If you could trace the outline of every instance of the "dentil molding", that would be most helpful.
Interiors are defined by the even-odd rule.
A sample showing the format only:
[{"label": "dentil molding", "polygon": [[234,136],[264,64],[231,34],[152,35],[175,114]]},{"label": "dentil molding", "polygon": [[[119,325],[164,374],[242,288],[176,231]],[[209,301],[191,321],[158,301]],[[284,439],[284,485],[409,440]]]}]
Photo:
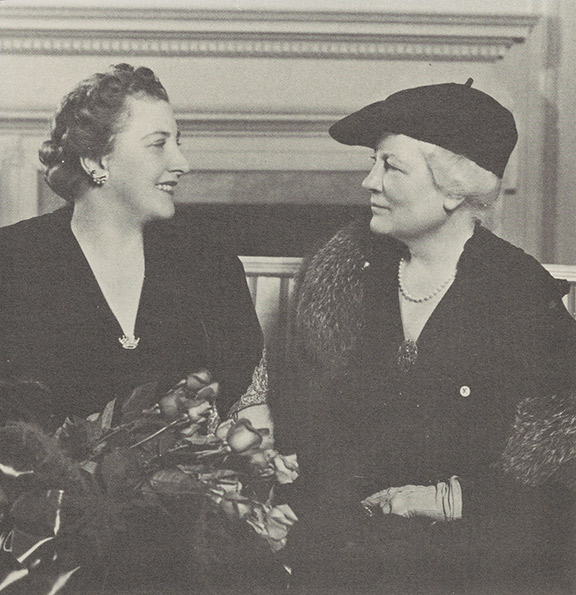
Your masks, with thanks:
[{"label": "dentil molding", "polygon": [[537,14],[475,14],[387,13],[384,6],[381,12],[327,11],[197,10],[178,9],[74,8],[35,8],[0,6],[0,53],[73,55],[190,56],[272,57],[291,58],[467,60],[492,62],[502,57],[513,44],[523,42],[538,19]]}]

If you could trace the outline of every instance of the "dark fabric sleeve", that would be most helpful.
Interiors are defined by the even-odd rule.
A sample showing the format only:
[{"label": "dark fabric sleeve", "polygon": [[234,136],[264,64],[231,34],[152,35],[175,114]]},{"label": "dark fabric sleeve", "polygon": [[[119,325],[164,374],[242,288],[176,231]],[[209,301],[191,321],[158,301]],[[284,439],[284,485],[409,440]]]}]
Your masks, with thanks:
[{"label": "dark fabric sleeve", "polygon": [[[574,388],[573,374],[576,361],[576,324],[558,297],[543,300],[538,295],[531,307],[515,309],[511,326],[525,330],[511,337],[509,348],[521,356],[516,374],[530,374],[534,384],[532,394],[520,395],[518,412],[528,403],[534,403],[526,415],[531,431],[520,437],[523,428],[518,413],[501,460],[483,469],[472,469],[462,475],[463,520],[457,530],[463,538],[454,540],[460,550],[459,554],[483,560],[486,568],[501,569],[522,568],[527,577],[533,575],[534,579],[568,584],[575,577],[570,577],[570,552],[574,551],[576,493],[568,481],[570,461],[562,458],[576,457],[576,411],[554,405],[559,396]],[[510,464],[512,454],[519,459]],[[510,393],[514,387],[513,377],[510,383]],[[450,532],[450,526],[439,531]],[[515,440],[513,453],[510,445]]]},{"label": "dark fabric sleeve", "polygon": [[212,278],[212,290],[203,308],[206,315],[206,327],[209,343],[210,359],[216,371],[217,377],[221,378],[221,393],[218,403],[219,412],[224,415],[246,390],[250,384],[253,372],[260,360],[263,347],[262,333],[246,280],[242,264],[238,257],[223,252],[212,263],[212,268],[209,274]]},{"label": "dark fabric sleeve", "polygon": [[310,356],[299,338],[296,307],[298,303],[301,284],[311,263],[312,253],[304,259],[296,276],[294,294],[292,302],[293,306],[289,313],[287,333],[288,341],[285,347],[285,359],[281,361],[274,357],[275,353],[269,353],[269,365],[268,369],[269,379],[269,402],[274,422],[274,435],[276,447],[283,453],[292,453],[298,450],[306,433],[304,426],[309,422],[309,416],[307,412],[307,403],[309,398],[310,384],[314,376],[314,358]]}]

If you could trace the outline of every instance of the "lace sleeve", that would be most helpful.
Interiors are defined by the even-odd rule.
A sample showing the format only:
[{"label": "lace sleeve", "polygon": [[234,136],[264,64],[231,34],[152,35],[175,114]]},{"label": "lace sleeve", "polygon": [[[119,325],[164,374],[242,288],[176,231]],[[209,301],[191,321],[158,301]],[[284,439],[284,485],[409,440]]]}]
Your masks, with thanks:
[{"label": "lace sleeve", "polygon": [[251,383],[244,395],[232,406],[227,417],[231,417],[243,409],[248,407],[267,403],[268,389],[268,377],[266,355],[265,348],[259,363],[254,370]]}]

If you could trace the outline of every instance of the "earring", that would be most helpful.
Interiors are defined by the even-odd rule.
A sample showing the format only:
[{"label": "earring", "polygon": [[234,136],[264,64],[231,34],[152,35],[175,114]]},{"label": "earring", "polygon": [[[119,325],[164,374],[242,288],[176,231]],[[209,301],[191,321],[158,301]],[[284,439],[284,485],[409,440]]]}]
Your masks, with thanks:
[{"label": "earring", "polygon": [[107,181],[108,177],[108,173],[106,172],[100,175],[97,175],[96,170],[91,170],[90,173],[91,179],[93,183],[97,186],[101,186]]}]

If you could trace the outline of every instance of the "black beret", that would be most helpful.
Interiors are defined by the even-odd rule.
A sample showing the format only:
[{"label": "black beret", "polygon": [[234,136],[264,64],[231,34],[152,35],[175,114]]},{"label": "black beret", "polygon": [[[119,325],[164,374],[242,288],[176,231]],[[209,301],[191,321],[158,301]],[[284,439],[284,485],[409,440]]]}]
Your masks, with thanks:
[{"label": "black beret", "polygon": [[339,142],[348,145],[359,145],[374,148],[385,133],[401,134],[442,147],[454,153],[464,156],[501,178],[511,153],[517,141],[517,131],[512,113],[487,94],[471,87],[472,78],[465,84],[449,83],[417,87],[400,91],[391,95],[387,99],[368,105],[333,124],[329,130],[330,135]]}]

